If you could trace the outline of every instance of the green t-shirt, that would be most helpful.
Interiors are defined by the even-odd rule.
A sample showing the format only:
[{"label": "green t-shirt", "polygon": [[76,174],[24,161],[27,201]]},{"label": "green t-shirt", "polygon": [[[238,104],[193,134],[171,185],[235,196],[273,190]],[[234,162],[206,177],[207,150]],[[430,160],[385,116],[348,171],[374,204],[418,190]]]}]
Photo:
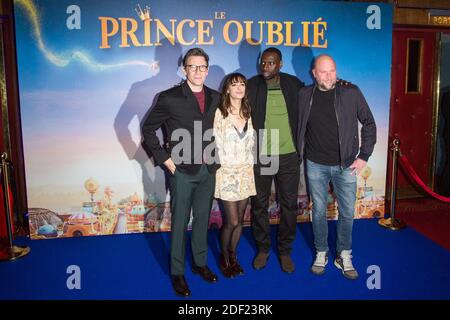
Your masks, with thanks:
[{"label": "green t-shirt", "polygon": [[[291,153],[296,151],[293,141],[292,136],[285,99],[278,83],[268,88],[265,124],[265,129],[263,137],[262,154],[267,155],[281,155]],[[277,146],[277,137],[278,139],[278,149]]]}]

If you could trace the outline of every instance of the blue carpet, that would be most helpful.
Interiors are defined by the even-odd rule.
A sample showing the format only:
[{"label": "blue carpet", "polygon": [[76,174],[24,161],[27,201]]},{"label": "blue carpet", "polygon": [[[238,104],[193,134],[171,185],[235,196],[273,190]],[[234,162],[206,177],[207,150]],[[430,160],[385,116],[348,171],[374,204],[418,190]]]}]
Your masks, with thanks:
[{"label": "blue carpet", "polygon": [[[186,277],[192,292],[192,299],[271,299],[275,300],[308,299],[450,299],[450,252],[434,243],[410,228],[395,232],[380,228],[374,220],[355,220],[353,238],[354,264],[361,276],[355,281],[346,280],[333,264],[335,241],[335,222],[330,222],[330,247],[333,253],[324,276],[315,276],[309,270],[313,257],[311,223],[298,224],[298,231],[292,254],[297,270],[291,275],[282,272],[274,248],[271,254],[266,268],[260,271],[252,270],[251,263],[256,251],[250,228],[245,228],[239,247],[238,256],[247,274],[234,279],[224,279],[219,272],[217,261],[219,252],[218,231],[213,229],[209,234],[209,246],[208,264],[220,277],[218,284],[208,284],[190,271],[191,259],[188,253]],[[28,256],[17,261],[0,263],[0,299],[178,299],[173,293],[168,276],[169,264],[169,233],[147,233],[139,234],[42,240],[17,239],[16,244],[29,245],[32,251]],[[71,265],[78,265],[81,271],[81,289],[68,290],[66,283],[68,277],[67,268]],[[380,268],[380,289],[367,289],[367,279],[372,275],[366,271],[372,264]],[[272,237],[275,245],[276,226],[272,226]]]}]

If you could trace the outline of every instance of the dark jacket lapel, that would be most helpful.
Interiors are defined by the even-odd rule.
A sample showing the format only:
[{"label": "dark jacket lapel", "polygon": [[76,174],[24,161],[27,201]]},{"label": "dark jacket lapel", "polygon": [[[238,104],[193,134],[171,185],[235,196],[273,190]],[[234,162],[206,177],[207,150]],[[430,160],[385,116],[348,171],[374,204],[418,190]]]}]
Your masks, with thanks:
[{"label": "dark jacket lapel", "polygon": [[298,107],[296,102],[298,93],[296,89],[290,87],[291,83],[288,82],[284,73],[280,73],[280,85],[285,101],[288,114],[288,118],[289,122],[292,132],[293,137],[296,137],[298,122]]},{"label": "dark jacket lapel", "polygon": [[199,105],[197,100],[195,96],[187,83],[187,81],[184,81],[182,85],[183,95],[185,96],[186,100],[186,104],[195,112],[201,115],[201,113]]},{"label": "dark jacket lapel", "polygon": [[208,113],[211,108],[213,99],[212,100],[211,93],[212,95],[212,90],[206,86],[204,86],[205,94],[205,114]]},{"label": "dark jacket lapel", "polygon": [[[193,110],[201,115],[203,115],[200,109],[199,103],[198,103],[197,99],[192,91],[186,81],[182,84],[183,93],[187,100],[187,104],[189,104],[193,109]],[[211,89],[204,85],[203,89],[205,93],[205,109],[204,114],[208,113],[212,105],[213,99],[211,95],[213,93]]]},{"label": "dark jacket lapel", "polygon": [[258,75],[258,79],[259,83],[257,87],[257,100],[256,105],[260,108],[257,112],[257,122],[258,128],[263,129],[264,127],[265,120],[266,116],[267,102],[267,85],[264,79],[261,75]]}]

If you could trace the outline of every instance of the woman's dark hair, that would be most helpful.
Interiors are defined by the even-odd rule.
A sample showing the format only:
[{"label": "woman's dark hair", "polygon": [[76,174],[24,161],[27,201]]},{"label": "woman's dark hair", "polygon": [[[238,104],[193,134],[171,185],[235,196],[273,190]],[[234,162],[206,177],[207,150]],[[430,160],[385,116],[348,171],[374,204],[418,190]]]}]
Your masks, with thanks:
[{"label": "woman's dark hair", "polygon": [[232,73],[227,76],[223,84],[222,88],[221,99],[220,103],[219,108],[224,118],[228,116],[231,105],[230,96],[228,92],[230,86],[234,83],[243,82],[246,88],[245,95],[242,100],[240,111],[240,115],[245,119],[250,119],[251,110],[249,102],[247,97],[248,93],[247,86],[247,80],[245,76],[239,73]]}]

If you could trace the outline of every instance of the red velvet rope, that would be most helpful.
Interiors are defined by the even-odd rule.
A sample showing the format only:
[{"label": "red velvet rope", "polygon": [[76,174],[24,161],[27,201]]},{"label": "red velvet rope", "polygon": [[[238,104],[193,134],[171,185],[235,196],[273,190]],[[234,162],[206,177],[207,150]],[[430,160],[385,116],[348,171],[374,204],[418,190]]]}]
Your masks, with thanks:
[{"label": "red velvet rope", "polygon": [[422,181],[413,168],[410,163],[406,156],[400,154],[399,159],[401,164],[408,174],[417,184],[421,186],[423,190],[427,192],[428,194],[441,201],[450,203],[450,198],[442,196],[434,192]]}]

